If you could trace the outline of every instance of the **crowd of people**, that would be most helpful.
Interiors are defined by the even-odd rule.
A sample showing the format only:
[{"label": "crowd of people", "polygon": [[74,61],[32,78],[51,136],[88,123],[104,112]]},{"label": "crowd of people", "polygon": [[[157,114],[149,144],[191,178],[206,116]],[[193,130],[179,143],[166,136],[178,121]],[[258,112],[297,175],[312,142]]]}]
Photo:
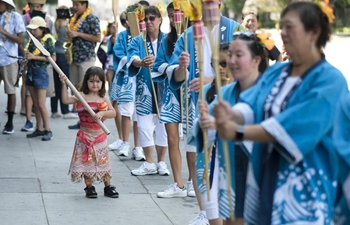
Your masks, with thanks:
[{"label": "crowd of people", "polygon": [[[170,22],[168,35],[160,30],[164,18],[159,8],[144,1],[129,5],[120,15],[119,19],[125,30],[119,33],[116,21],[108,24],[108,31],[101,43],[100,22],[86,0],[72,0],[73,8],[62,6],[57,9],[57,18],[54,23],[42,9],[47,0],[28,0],[28,8],[21,15],[16,12],[13,0],[0,0],[0,77],[8,98],[6,109],[8,117],[2,134],[14,134],[13,117],[15,112],[18,72],[22,62],[26,62],[21,91],[21,112],[27,119],[21,131],[30,132],[26,138],[41,137],[44,142],[53,139],[46,99],[51,96],[51,118],[80,119],[68,129],[78,129],[70,170],[72,182],[85,182],[85,197],[98,198],[93,181],[105,182],[104,195],[113,198],[119,197],[116,187],[111,184],[112,173],[110,164],[109,151],[115,151],[119,157],[129,157],[142,163],[130,172],[132,176],[160,175],[173,177],[173,183],[156,194],[158,198],[196,197],[199,215],[189,221],[189,225],[272,224],[350,224],[350,193],[349,131],[350,123],[349,93],[346,81],[341,72],[327,61],[323,50],[331,36],[331,24],[334,18],[327,3],[295,2],[288,5],[281,13],[280,25],[283,48],[279,51],[267,34],[258,30],[260,18],[255,11],[243,14],[241,23],[221,15],[214,25],[203,19],[202,40],[195,39],[196,31],[190,22],[180,27],[176,26],[177,1],[169,3],[166,10]],[[58,74],[26,33],[26,29],[39,40],[65,74]],[[135,36],[130,16],[141,7],[144,11],[145,32]],[[107,145],[107,135],[99,124],[107,118],[113,118],[118,132],[116,140]],[[182,173],[182,154],[186,154],[188,177],[184,183]],[[78,91],[70,96],[66,83],[68,78]],[[103,58],[103,69],[95,66],[96,58]],[[128,143],[132,124],[135,143]],[[222,0],[216,0],[214,8],[219,11]],[[94,51],[99,43],[106,53]],[[168,152],[171,170],[165,164]],[[219,65],[216,71],[215,67],[215,54]],[[276,60],[275,65],[269,65],[270,60]],[[55,93],[50,93],[50,83]],[[36,119],[34,124],[31,119],[34,114]],[[57,112],[59,101],[61,113]],[[152,158],[155,149],[157,158]]]}]

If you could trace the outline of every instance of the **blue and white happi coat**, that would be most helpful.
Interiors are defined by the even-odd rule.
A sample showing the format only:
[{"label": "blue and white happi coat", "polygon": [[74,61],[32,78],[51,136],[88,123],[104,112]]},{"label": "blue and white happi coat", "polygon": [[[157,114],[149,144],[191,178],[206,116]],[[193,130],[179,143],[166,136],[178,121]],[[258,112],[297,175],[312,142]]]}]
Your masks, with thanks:
[{"label": "blue and white happi coat", "polygon": [[170,62],[172,55],[167,54],[168,49],[167,40],[167,36],[165,36],[161,42],[158,50],[156,59],[153,67],[152,74],[152,78],[154,82],[164,82],[164,91],[162,100],[162,104],[160,116],[160,122],[165,124],[174,123],[179,123],[181,119],[180,112],[180,98],[178,90],[172,90],[169,85],[169,81],[166,75],[166,70]]},{"label": "blue and white happi coat", "polygon": [[[156,109],[151,82],[152,82],[150,72],[148,68],[138,68],[132,65],[133,60],[138,59],[143,59],[146,55],[145,48],[143,43],[142,34],[133,38],[127,52],[128,58],[127,57],[128,77],[136,77],[136,98],[135,102],[137,115],[143,116],[151,114],[157,114]],[[146,43],[147,47],[148,55],[153,55],[155,56],[158,49],[153,49],[152,44],[147,35]],[[162,40],[165,34],[159,31],[159,35],[157,40],[158,44],[157,47],[159,48],[161,40]],[[165,85],[159,83],[155,83],[156,92]],[[158,93],[157,97],[158,103],[162,100]]]},{"label": "blue and white happi coat", "polygon": [[337,151],[339,159],[338,163],[339,167],[338,190],[335,204],[334,217],[334,225],[350,225],[350,137],[350,94],[348,93],[341,101],[338,109],[335,123],[334,128],[333,137],[333,141]]},{"label": "blue and white happi coat", "polygon": [[[174,70],[178,65],[178,59],[181,53],[184,52],[184,32],[177,41],[175,45],[175,49],[168,67],[166,71],[169,81],[170,89],[177,90],[183,87],[183,94],[182,92],[183,100],[183,115],[182,119],[183,127],[183,131],[186,135],[186,109],[187,107],[188,115],[188,120],[189,126],[188,130],[190,131],[194,124],[194,121],[196,117],[196,106],[198,98],[198,94],[190,90],[191,89],[185,90],[184,81],[180,82],[176,82],[173,76]],[[195,50],[195,43],[193,37],[193,31],[191,26],[187,33],[187,40],[188,52],[190,55],[190,63],[188,69],[188,87],[191,80],[199,77],[199,70],[198,59],[197,54]],[[221,16],[219,28],[220,28],[220,35],[219,39],[220,43],[230,42],[233,38],[233,34],[236,28],[241,27],[241,25],[235,21],[223,16]],[[187,90],[188,94],[188,105],[186,108],[185,94]],[[209,57],[211,56],[204,55],[204,57]]]},{"label": "blue and white happi coat", "polygon": [[[228,147],[228,158],[230,162],[230,176],[231,180],[230,184],[231,200],[232,203],[229,202],[227,179],[227,170],[224,153],[222,139],[216,136],[216,130],[210,130],[208,133],[208,147],[211,143],[211,139],[216,141],[213,143],[212,154],[210,157],[209,169],[210,175],[210,181],[212,184],[213,176],[213,171],[210,171],[215,168],[214,162],[216,157],[218,157],[218,164],[219,169],[218,174],[218,197],[219,213],[220,217],[227,218],[231,218],[231,211],[230,204],[232,204],[234,208],[236,218],[243,218],[244,204],[244,193],[246,186],[245,182],[248,162],[248,158],[244,152],[247,151],[251,153],[252,149],[252,142],[245,141],[238,148],[233,141],[227,141]],[[197,143],[196,175],[197,176],[198,188],[201,193],[205,193],[207,191],[207,187],[206,183],[203,183],[203,177],[205,165],[203,146],[203,136],[199,125],[199,121],[197,121],[195,127],[195,135]],[[239,85],[235,82],[230,84],[226,85],[221,88],[222,96],[223,100],[227,102],[232,106],[236,104],[240,94]],[[209,108],[209,114],[212,115],[214,106],[218,102],[216,97],[213,102],[210,103]],[[207,84],[204,89],[206,94],[212,84]]]},{"label": "blue and white happi coat", "polygon": [[[113,55],[113,59],[114,75],[112,81],[110,99],[115,101],[119,104],[121,104],[129,102],[133,102],[135,99],[135,93],[136,89],[135,84],[135,78],[130,78],[128,75],[128,70],[126,65],[127,61],[127,51],[132,39],[129,28],[128,30],[123,31],[118,34],[118,38],[116,43],[114,44],[113,49],[114,54]],[[108,41],[108,49],[112,49],[111,43]]]},{"label": "blue and white happi coat", "polygon": [[[266,118],[267,113],[271,108],[277,94],[281,89],[284,79],[288,77],[292,62],[275,64],[269,68],[255,86],[242,93],[240,97],[243,103],[239,103],[234,108],[241,111],[244,116],[246,123],[258,123],[271,135],[276,139],[276,143],[270,145],[266,149],[262,143],[254,143],[253,151],[250,157],[251,166],[248,172],[244,217],[247,224],[328,224],[332,224],[333,216],[333,207],[336,195],[338,173],[337,157],[332,138],[332,132],[338,103],[342,96],[348,92],[346,81],[340,71],[323,59],[304,74],[301,82],[294,86],[281,105],[281,113]],[[264,171],[271,171],[267,175]]]}]

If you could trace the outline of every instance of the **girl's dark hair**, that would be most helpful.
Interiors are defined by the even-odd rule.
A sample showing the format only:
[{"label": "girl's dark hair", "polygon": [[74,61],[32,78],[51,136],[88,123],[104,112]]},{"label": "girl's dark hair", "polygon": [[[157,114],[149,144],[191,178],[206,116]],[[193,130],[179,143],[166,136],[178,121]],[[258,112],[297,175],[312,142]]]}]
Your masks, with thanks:
[{"label": "girl's dark hair", "polygon": [[[166,40],[167,46],[167,50],[166,54],[168,55],[172,55],[174,50],[174,46],[177,40],[177,32],[175,27],[171,26],[171,23],[170,26],[171,30],[170,32],[167,36]],[[174,9],[173,3],[171,2],[167,7],[167,12],[170,9]]]},{"label": "girl's dark hair", "polygon": [[50,29],[45,27],[39,27],[43,32],[43,36],[45,36],[47,34],[51,34]]},{"label": "girl's dark hair", "polygon": [[89,94],[90,91],[88,87],[88,80],[92,77],[96,76],[101,80],[102,84],[102,86],[99,92],[99,96],[102,98],[105,96],[106,92],[105,84],[106,82],[105,74],[102,68],[94,66],[92,66],[86,71],[82,84],[81,91],[85,94]]},{"label": "girl's dark hair", "polygon": [[[215,99],[216,87],[216,81],[215,78],[211,84],[211,87],[209,89],[206,94],[206,100],[208,103],[209,104]],[[231,43],[221,43],[220,46],[220,52],[224,52],[228,51],[230,44]]]},{"label": "girl's dark hair", "polygon": [[234,34],[233,39],[234,40],[241,40],[245,42],[251,53],[252,57],[260,56],[261,60],[258,69],[260,73],[264,72],[268,66],[268,53],[266,48],[262,45],[260,40],[257,36],[256,34],[249,32],[246,32],[242,33]]},{"label": "girl's dark hair", "polygon": [[145,15],[150,14],[152,14],[159,18],[162,18],[161,14],[157,7],[155,6],[149,6],[144,8],[145,14]]},{"label": "girl's dark hair", "polygon": [[308,32],[308,31],[320,29],[320,34],[316,42],[316,47],[319,48],[325,47],[326,43],[329,41],[331,34],[331,27],[327,16],[320,8],[316,3],[310,2],[294,2],[287,6],[283,11],[281,15],[283,17],[289,12],[296,12],[299,16],[300,19],[303,24],[305,31]]}]

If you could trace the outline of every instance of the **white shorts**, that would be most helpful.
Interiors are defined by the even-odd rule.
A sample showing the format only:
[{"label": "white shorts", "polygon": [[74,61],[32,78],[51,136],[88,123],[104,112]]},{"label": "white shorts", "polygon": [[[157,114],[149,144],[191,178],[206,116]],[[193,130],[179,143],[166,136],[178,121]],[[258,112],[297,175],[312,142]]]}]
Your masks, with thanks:
[{"label": "white shorts", "polygon": [[195,154],[196,150],[196,146],[190,145],[187,143],[187,135],[184,134],[182,139],[181,137],[180,140],[180,148],[181,150],[185,150],[187,152],[194,152]]},{"label": "white shorts", "polygon": [[133,117],[134,112],[135,114],[135,103],[133,102],[128,102],[126,103],[118,104],[119,113],[123,116],[128,117],[130,117],[131,120]]},{"label": "white shorts", "polygon": [[[201,193],[202,205],[204,206],[207,217],[210,220],[219,218],[219,206],[218,202],[219,180],[219,165],[218,154],[216,154],[215,161],[214,172],[212,184],[210,191],[210,201],[207,200],[207,192]],[[217,150],[216,153],[218,152]]]},{"label": "white shorts", "polygon": [[[163,147],[167,147],[168,146],[167,141],[167,135],[164,124],[160,123],[159,118],[154,114],[148,114],[150,115],[143,116],[137,115],[137,124],[140,143],[141,148],[142,147],[148,147],[156,145],[159,146]],[[155,133],[155,142],[153,136]]]},{"label": "white shorts", "polygon": [[133,122],[137,122],[137,115],[136,110],[135,108],[133,115],[132,116],[132,120]]}]

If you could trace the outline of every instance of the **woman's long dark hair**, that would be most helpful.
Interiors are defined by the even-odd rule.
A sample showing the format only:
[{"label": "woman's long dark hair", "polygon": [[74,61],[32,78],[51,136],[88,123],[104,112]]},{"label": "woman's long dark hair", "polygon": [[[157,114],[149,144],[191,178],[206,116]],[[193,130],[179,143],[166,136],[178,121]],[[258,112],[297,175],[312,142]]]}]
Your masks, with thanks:
[{"label": "woman's long dark hair", "polygon": [[[171,23],[170,26],[171,30],[170,32],[167,36],[166,40],[167,46],[167,50],[166,54],[168,55],[172,55],[173,53],[175,44],[177,40],[177,32],[175,27],[171,26]],[[167,7],[167,12],[170,9],[174,9],[173,3],[171,2]]]}]

